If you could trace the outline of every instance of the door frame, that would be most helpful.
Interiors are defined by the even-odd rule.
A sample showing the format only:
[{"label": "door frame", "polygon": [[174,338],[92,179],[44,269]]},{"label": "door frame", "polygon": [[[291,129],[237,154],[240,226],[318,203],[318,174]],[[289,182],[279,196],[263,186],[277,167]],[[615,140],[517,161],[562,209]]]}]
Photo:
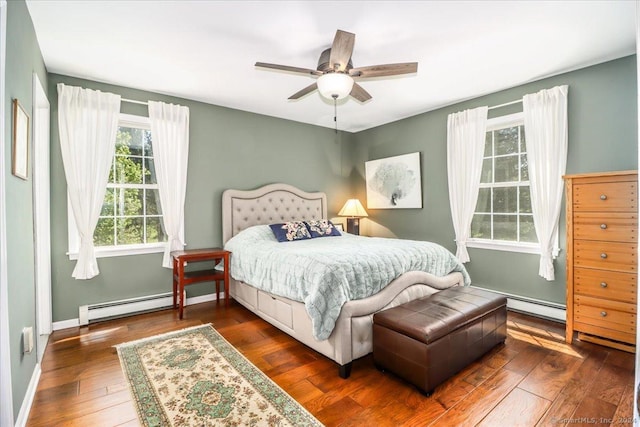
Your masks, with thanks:
[{"label": "door frame", "polygon": [[34,255],[36,295],[37,355],[37,362],[41,363],[48,340],[49,335],[52,331],[51,273],[50,216],[50,106],[46,93],[38,76],[34,71],[33,76],[33,152],[32,161],[34,221]]}]

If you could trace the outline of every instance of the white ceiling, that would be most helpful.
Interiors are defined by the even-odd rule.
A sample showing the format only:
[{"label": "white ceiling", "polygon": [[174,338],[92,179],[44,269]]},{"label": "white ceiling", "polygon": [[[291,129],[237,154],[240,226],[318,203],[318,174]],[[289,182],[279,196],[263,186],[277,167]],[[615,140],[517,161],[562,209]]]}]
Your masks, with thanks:
[{"label": "white ceiling", "polygon": [[357,34],[352,60],[355,67],[398,62],[419,62],[417,74],[359,81],[374,98],[364,104],[350,98],[338,102],[338,127],[352,133],[534,80],[635,53],[635,1],[579,1],[335,1],[178,1],[26,0],[46,64],[50,72],[125,86],[326,127],[334,127],[332,101],[324,100],[316,91],[294,102],[286,98],[314,81],[310,76],[254,68],[255,61],[267,62],[315,69],[320,53],[331,45],[337,28]]}]

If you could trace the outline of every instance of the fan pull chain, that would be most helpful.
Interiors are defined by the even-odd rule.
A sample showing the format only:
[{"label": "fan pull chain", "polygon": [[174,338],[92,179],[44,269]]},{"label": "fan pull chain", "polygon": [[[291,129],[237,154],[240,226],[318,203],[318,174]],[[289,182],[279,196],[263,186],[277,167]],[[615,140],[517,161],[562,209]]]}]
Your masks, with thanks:
[{"label": "fan pull chain", "polygon": [[337,99],[338,95],[332,95],[332,97],[334,101],[334,115],[335,131],[336,135],[338,133],[337,120]]}]

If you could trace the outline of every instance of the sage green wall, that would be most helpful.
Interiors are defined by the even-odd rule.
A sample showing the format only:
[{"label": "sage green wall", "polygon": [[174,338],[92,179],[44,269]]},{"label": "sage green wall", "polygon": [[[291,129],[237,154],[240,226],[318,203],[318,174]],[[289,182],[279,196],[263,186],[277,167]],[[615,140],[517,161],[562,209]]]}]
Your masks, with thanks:
[{"label": "sage green wall", "polygon": [[[395,210],[369,210],[370,218],[363,222],[363,231],[375,234],[436,241],[455,252],[454,234],[450,219],[446,170],[446,123],[448,114],[482,105],[494,105],[520,98],[525,94],[562,84],[569,84],[569,133],[570,143],[567,173],[629,169],[637,168],[637,157],[635,55],[535,82],[354,134],[342,133],[335,135],[332,130],[182,99],[53,74],[49,75],[49,95],[52,106],[51,170],[52,185],[52,268],[54,321],[76,318],[79,305],[169,291],[170,271],[160,267],[161,254],[99,259],[100,275],[88,281],[77,281],[71,278],[74,263],[67,258],[66,187],[59,147],[57,123],[57,82],[118,93],[125,98],[171,102],[188,106],[191,112],[189,169],[186,208],[186,238],[188,247],[214,246],[221,243],[220,203],[222,191],[227,188],[253,188],[269,182],[289,182],[304,189],[326,191],[329,199],[329,215],[335,215],[347,197],[357,196],[366,201],[364,182],[364,161],[418,151],[422,153],[423,209]],[[564,305],[565,279],[564,253],[555,261],[556,280],[549,283],[538,276],[538,256],[470,248],[472,263],[466,264],[476,285]],[[145,115],[146,107],[123,102],[122,112]],[[189,286],[189,297],[211,292],[209,284]],[[518,111],[520,105],[490,111],[492,117]],[[565,231],[562,217],[561,234]]]},{"label": "sage green wall", "polygon": [[[36,364],[36,349],[30,354],[22,354],[22,339],[21,335],[23,327],[33,326],[36,331],[35,306],[34,252],[33,232],[32,183],[32,172],[29,164],[29,180],[22,180],[11,174],[12,146],[12,99],[18,99],[31,118],[33,93],[32,86],[32,75],[35,71],[46,88],[47,74],[28,10],[24,1],[8,1],[7,19],[6,72],[5,125],[4,145],[6,180],[6,215],[7,263],[11,367],[14,418],[17,417]],[[33,146],[29,146],[30,161]]]},{"label": "sage green wall", "polygon": [[[455,252],[454,233],[450,213],[447,180],[446,153],[446,130],[448,114],[484,105],[492,106],[519,99],[526,94],[564,84],[569,85],[568,117],[569,125],[569,145],[567,173],[574,173],[637,169],[637,104],[636,57],[631,56],[541,80],[443,108],[355,134],[354,161],[358,173],[354,177],[354,192],[365,201],[364,161],[415,152],[421,152],[423,199],[423,209],[369,210],[369,218],[362,226],[373,234],[394,235],[398,237],[435,241]],[[537,275],[540,256],[478,249],[469,249],[471,262],[466,264],[475,285],[550,302],[565,304],[566,264],[564,250],[555,261],[556,280],[548,282]],[[489,111],[491,117],[522,111],[522,104]],[[566,248],[564,208],[560,220],[561,248]]]},{"label": "sage green wall", "polygon": [[[52,264],[53,321],[77,318],[80,305],[167,292],[171,290],[171,271],[161,267],[161,254],[106,258],[98,259],[100,275],[90,280],[78,281],[71,277],[75,262],[68,259],[66,184],[60,151],[57,121],[57,84],[61,83],[116,93],[127,99],[164,101],[188,106],[190,110],[190,145],[185,214],[185,236],[188,248],[221,246],[221,193],[228,188],[251,189],[268,183],[287,182],[308,191],[326,191],[329,202],[329,215],[335,215],[349,196],[351,169],[348,145],[350,134],[335,134],[333,130],[197,102],[54,74],[49,74],[49,92],[52,109],[51,152]],[[188,296],[195,296],[213,292],[211,284],[199,284],[187,287]],[[147,107],[123,102],[121,112],[147,116]]]}]

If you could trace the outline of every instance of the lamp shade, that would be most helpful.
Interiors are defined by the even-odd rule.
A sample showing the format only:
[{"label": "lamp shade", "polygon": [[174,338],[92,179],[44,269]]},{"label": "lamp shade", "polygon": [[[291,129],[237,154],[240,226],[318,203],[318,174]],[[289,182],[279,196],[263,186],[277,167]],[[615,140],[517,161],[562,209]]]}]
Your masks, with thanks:
[{"label": "lamp shade", "polygon": [[359,217],[368,217],[367,213],[358,199],[349,199],[345,204],[338,214],[338,216]]},{"label": "lamp shade", "polygon": [[352,89],[354,82],[352,77],[347,74],[339,72],[333,72],[331,73],[324,74],[318,78],[317,83],[318,90],[321,95],[326,98],[331,99],[336,95],[336,99],[342,99],[348,96]]}]

